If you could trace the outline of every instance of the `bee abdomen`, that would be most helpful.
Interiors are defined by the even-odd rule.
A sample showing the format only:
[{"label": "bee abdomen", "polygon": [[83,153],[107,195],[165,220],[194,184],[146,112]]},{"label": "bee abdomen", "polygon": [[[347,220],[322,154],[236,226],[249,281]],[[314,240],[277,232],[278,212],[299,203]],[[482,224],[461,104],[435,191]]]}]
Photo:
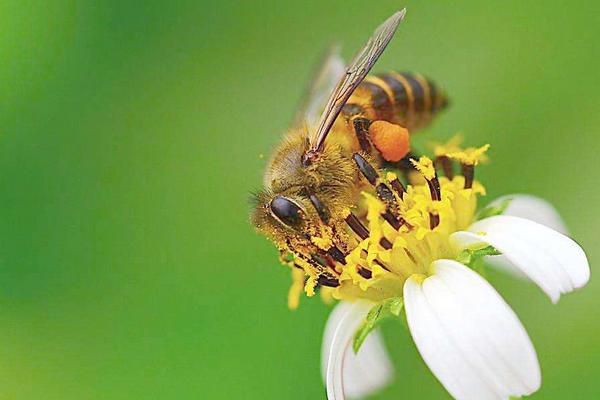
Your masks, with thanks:
[{"label": "bee abdomen", "polygon": [[361,85],[370,92],[372,107],[376,115],[376,119],[382,119],[397,123],[411,130],[416,130],[427,126],[435,114],[444,109],[449,104],[444,92],[435,83],[419,74],[390,72],[374,76],[368,76]]}]

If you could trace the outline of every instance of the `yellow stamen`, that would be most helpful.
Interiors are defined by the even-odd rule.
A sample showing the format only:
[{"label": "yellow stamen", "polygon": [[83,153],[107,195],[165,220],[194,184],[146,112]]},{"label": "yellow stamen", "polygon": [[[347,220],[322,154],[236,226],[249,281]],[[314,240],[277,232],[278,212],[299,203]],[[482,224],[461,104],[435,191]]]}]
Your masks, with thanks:
[{"label": "yellow stamen", "polygon": [[435,177],[435,169],[432,160],[425,156],[422,156],[418,161],[411,158],[411,162],[414,166],[426,179],[430,180]]},{"label": "yellow stamen", "polygon": [[456,159],[463,164],[468,165],[477,165],[480,161],[484,162],[488,160],[487,159],[486,153],[490,146],[491,145],[487,144],[478,148],[471,147],[463,150],[455,152],[447,153],[446,156],[452,159]]},{"label": "yellow stamen", "polygon": [[305,275],[304,271],[298,268],[292,268],[292,284],[288,292],[288,307],[293,310],[297,308],[299,304],[299,300],[300,296],[304,289],[304,283]]},{"label": "yellow stamen", "polygon": [[454,136],[445,143],[431,142],[430,146],[433,150],[434,155],[437,157],[441,157],[446,156],[451,153],[456,153],[462,151],[461,145],[463,141],[463,135],[459,133]]}]

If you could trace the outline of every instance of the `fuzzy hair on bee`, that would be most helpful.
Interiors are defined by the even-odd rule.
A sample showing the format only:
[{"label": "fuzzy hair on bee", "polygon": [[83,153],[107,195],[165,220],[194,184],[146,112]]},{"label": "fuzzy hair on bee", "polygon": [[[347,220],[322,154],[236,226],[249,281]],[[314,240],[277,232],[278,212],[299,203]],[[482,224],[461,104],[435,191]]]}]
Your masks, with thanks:
[{"label": "fuzzy hair on bee", "polygon": [[351,160],[349,152],[333,140],[327,143],[319,158],[319,162],[306,166],[302,165],[302,156],[308,151],[309,143],[306,131],[301,129],[292,131],[275,151],[267,167],[264,178],[264,184],[265,188],[274,192],[281,193],[296,188],[300,190],[305,189],[312,191],[318,190],[321,194],[330,197],[343,197],[356,178],[356,168]]},{"label": "fuzzy hair on bee", "polygon": [[[358,195],[356,183],[359,173],[347,150],[333,141],[326,144],[318,162],[305,167],[301,161],[303,155],[308,149],[309,143],[306,130],[297,129],[290,132],[274,152],[267,166],[264,178],[264,189],[253,196],[254,210],[251,216],[251,222],[280,248],[285,247],[291,236],[297,236],[297,229],[305,231],[308,235],[302,235],[302,241],[306,241],[306,237],[318,230],[316,226],[322,223],[323,218],[326,222],[344,220],[338,211],[350,208]],[[270,202],[277,196],[284,197],[297,206],[301,217],[296,226],[289,226],[276,215],[270,207]],[[316,200],[320,203],[315,205]]]}]

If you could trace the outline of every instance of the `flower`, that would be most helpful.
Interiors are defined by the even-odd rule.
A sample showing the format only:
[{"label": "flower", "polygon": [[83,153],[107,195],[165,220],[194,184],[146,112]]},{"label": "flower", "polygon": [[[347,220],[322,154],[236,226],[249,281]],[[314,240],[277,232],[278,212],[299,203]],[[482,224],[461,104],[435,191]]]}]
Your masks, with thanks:
[{"label": "flower", "polygon": [[[302,291],[311,296],[318,291],[325,300],[340,299],[327,324],[323,344],[322,368],[330,400],[362,397],[386,384],[392,377],[392,365],[387,357],[380,334],[374,329],[380,315],[399,315],[403,307],[412,337],[425,362],[451,395],[457,399],[505,399],[531,394],[541,385],[541,373],[535,350],[521,322],[504,300],[480,274],[479,261],[484,258],[491,264],[527,278],[535,283],[556,303],[561,295],[582,287],[588,282],[590,273],[588,261],[582,249],[566,235],[565,227],[555,210],[547,203],[532,196],[518,195],[504,196],[477,213],[478,196],[485,195],[485,188],[475,177],[475,167],[485,160],[489,145],[475,148],[460,149],[458,139],[434,148],[435,160],[424,157],[411,160],[414,170],[405,174],[408,182],[405,187],[393,172],[378,174],[361,155],[357,162],[373,188],[364,190],[361,203],[341,216],[356,235],[341,231],[339,226],[314,226],[309,235],[311,243],[320,250],[312,256],[282,252],[282,261],[291,267],[293,282],[288,298],[289,308],[296,308]],[[460,163],[461,174],[454,173],[454,162]],[[438,177],[438,168],[445,173]]]},{"label": "flower", "polygon": [[[440,156],[461,161],[463,176],[438,177],[432,161],[425,157],[412,162],[423,177],[395,194],[403,224],[398,230],[386,223],[385,212],[389,205],[369,192],[364,193],[369,234],[348,256],[339,277],[339,285],[330,290],[332,297],[342,300],[330,315],[323,342],[322,369],[329,399],[360,398],[384,386],[392,377],[393,371],[378,330],[371,332],[356,355],[351,348],[356,335],[372,307],[394,296],[402,298],[411,335],[425,362],[450,394],[457,399],[507,399],[531,394],[541,386],[541,374],[536,352],[525,329],[511,308],[485,279],[472,269],[474,258],[485,256],[491,264],[526,277],[535,283],[556,303],[560,296],[586,285],[590,275],[588,260],[579,245],[567,236],[565,227],[555,210],[543,200],[528,195],[513,195],[500,198],[476,215],[477,197],[485,193],[483,186],[474,179],[474,168],[489,146],[476,149],[458,150]],[[389,174],[381,182],[391,187],[396,175]],[[382,238],[392,245],[382,245]]]},{"label": "flower", "polygon": [[[526,331],[514,312],[495,290],[475,269],[475,260],[485,257],[493,265],[513,271],[533,281],[556,303],[560,296],[586,285],[590,275],[588,260],[578,244],[565,235],[566,230],[556,211],[547,203],[532,196],[520,195],[504,196],[476,214],[477,197],[486,193],[484,187],[474,179],[474,169],[489,146],[460,150],[454,142],[452,152],[436,155],[436,159],[459,160],[463,174],[438,177],[434,163],[425,156],[412,162],[421,175],[405,187],[398,187],[396,175],[390,173],[378,179],[379,184],[394,188],[394,198],[363,192],[369,236],[362,239],[346,257],[344,265],[338,265],[338,281],[335,287],[327,288],[327,294],[341,301],[331,314],[324,334],[322,364],[329,399],[359,398],[382,387],[392,378],[392,368],[378,330],[371,332],[356,355],[352,350],[355,334],[372,308],[393,298],[402,298],[410,332],[419,352],[432,372],[455,399],[507,399],[531,394],[541,386],[541,374],[536,352]],[[304,289],[312,294],[317,280],[309,278]]]}]

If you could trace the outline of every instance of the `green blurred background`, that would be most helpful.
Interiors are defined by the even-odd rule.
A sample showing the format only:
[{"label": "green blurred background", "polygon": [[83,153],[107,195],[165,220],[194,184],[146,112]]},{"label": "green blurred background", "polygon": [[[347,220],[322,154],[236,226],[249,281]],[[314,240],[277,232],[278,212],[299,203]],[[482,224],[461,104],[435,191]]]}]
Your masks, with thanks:
[{"label": "green blurred background", "polygon": [[[452,98],[452,108],[417,140],[444,139],[461,130],[472,144],[492,143],[492,163],[479,170],[492,198],[503,193],[526,192],[546,197],[557,206],[594,264],[600,257],[596,241],[599,235],[600,63],[600,10],[596,2],[528,1],[480,2],[367,1],[243,2],[18,1],[4,0],[0,10],[0,399],[316,399],[325,397],[319,371],[319,344],[329,308],[316,299],[303,299],[300,309],[292,313],[286,307],[289,272],[278,264],[276,249],[255,233],[247,221],[249,191],[260,187],[265,158],[291,120],[310,71],[323,49],[336,40],[342,42],[348,58],[380,22],[401,6],[408,6],[407,19],[375,70],[411,70],[427,74],[445,86]],[[582,291],[565,297],[554,307],[537,287],[494,273],[491,280],[519,314],[537,347],[545,381],[535,399],[587,399],[600,397],[600,285],[594,280]],[[397,382],[375,398],[442,399],[449,398],[424,365],[402,324],[390,323],[383,327],[397,367]]]}]

